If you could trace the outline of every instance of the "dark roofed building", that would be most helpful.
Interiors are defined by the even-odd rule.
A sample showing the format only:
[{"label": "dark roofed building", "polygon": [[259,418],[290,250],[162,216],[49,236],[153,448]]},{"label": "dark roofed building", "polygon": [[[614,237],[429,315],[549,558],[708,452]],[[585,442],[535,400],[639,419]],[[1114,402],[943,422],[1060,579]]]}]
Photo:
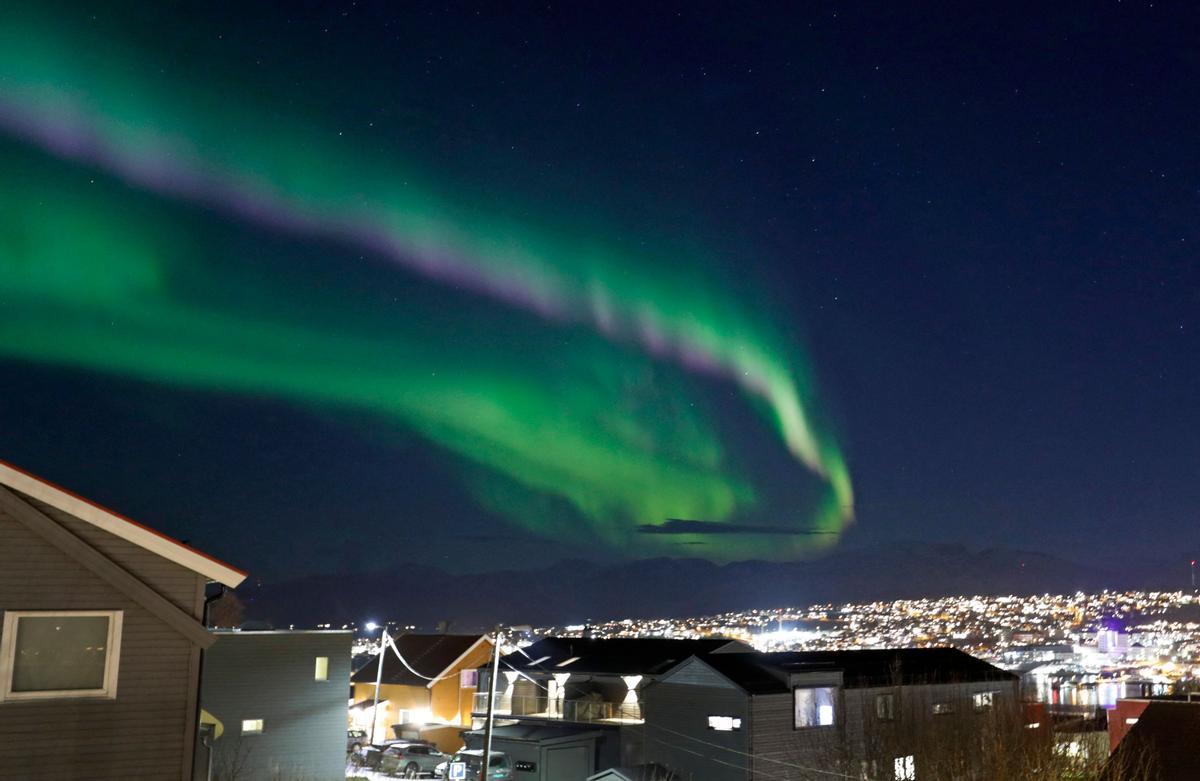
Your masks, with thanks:
[{"label": "dark roofed building", "polygon": [[844,688],[857,688],[896,685],[926,685],[992,681],[1010,683],[1019,677],[953,647],[917,648],[739,654],[733,655],[726,654],[706,659],[707,663],[748,690],[759,691],[787,691],[787,681],[791,674],[838,671]]},{"label": "dark roofed building", "polygon": [[816,767],[875,778],[920,779],[923,744],[918,737],[949,726],[964,740],[987,729],[992,711],[1018,713],[1018,677],[952,648],[786,653],[714,653],[685,660],[644,690],[642,702],[645,713],[645,760],[666,765],[681,777],[720,781],[807,778],[796,766]]},{"label": "dark roofed building", "polygon": [[555,672],[585,673],[595,675],[657,675],[670,669],[690,656],[735,651],[752,650],[741,642],[724,638],[688,639],[653,638],[612,638],[606,639],[559,637],[541,639],[523,650],[504,656],[503,663],[505,667],[530,673]]},{"label": "dark roofed building", "polygon": [[[1200,778],[1200,753],[1197,749],[1197,739],[1200,735],[1200,701],[1169,698],[1155,698],[1148,700],[1121,700],[1110,714],[1110,730],[1115,716],[1122,728],[1118,734],[1123,733],[1113,750],[1102,776],[1103,781],[1125,781],[1129,778],[1154,778],[1158,781],[1193,781]],[[1152,774],[1138,776],[1138,770],[1152,769]],[[1135,711],[1125,706],[1131,704],[1141,705]]]}]

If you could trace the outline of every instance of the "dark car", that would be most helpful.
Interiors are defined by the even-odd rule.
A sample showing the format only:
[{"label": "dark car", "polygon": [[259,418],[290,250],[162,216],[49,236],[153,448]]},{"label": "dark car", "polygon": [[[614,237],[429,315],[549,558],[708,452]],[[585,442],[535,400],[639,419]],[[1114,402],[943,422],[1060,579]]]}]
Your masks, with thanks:
[{"label": "dark car", "polygon": [[378,766],[379,770],[390,775],[396,775],[406,778],[415,778],[434,775],[435,768],[447,759],[447,756],[428,743],[399,743],[388,746],[382,753]]},{"label": "dark car", "polygon": [[[449,764],[460,762],[466,765],[466,778],[470,781],[480,781],[483,751],[478,749],[465,749],[459,751],[436,768],[435,775],[440,778],[446,777],[449,773]],[[488,765],[487,781],[504,781],[512,777],[513,769],[512,760],[503,752],[492,751]]]}]

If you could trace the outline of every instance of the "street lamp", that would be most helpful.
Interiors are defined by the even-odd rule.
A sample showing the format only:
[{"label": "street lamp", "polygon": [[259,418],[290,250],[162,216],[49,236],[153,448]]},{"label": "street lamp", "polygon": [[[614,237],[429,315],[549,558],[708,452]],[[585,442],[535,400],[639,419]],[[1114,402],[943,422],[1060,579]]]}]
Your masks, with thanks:
[{"label": "street lamp", "polygon": [[381,634],[379,644],[377,672],[372,709],[372,718],[370,738],[370,744],[374,745],[378,715],[378,705],[382,676],[384,657],[389,639],[386,627],[372,622],[367,622],[366,627],[370,632],[377,628],[381,628]]}]

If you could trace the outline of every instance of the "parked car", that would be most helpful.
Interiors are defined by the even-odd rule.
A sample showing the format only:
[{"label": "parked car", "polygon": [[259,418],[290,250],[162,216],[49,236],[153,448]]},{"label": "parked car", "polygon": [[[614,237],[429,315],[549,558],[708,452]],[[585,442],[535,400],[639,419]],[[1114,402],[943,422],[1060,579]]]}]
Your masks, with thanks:
[{"label": "parked car", "polygon": [[363,747],[368,743],[366,730],[356,729],[349,729],[347,732],[347,753],[355,753],[360,752]]},{"label": "parked car", "polygon": [[[470,781],[482,781],[481,772],[483,751],[479,749],[465,749],[459,751],[448,760],[438,765],[433,773],[439,778],[447,778],[450,763],[462,762],[466,764],[466,778]],[[513,777],[512,762],[506,753],[492,751],[490,758],[486,781],[504,781]]]},{"label": "parked car", "polygon": [[361,762],[358,763],[360,767],[375,770],[382,770],[384,757],[392,749],[402,750],[412,746],[423,746],[433,748],[430,744],[424,741],[417,741],[406,739],[390,739],[365,746],[360,752]]},{"label": "parked car", "polygon": [[431,745],[423,743],[402,743],[389,746],[382,752],[378,768],[382,772],[407,778],[416,778],[428,775],[433,775],[438,765],[446,761],[447,756]]}]

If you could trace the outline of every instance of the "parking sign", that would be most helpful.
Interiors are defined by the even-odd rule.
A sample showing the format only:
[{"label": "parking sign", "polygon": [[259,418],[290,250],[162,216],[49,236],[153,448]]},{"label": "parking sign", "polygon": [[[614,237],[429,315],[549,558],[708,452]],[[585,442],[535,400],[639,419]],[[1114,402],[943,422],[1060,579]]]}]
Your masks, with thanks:
[{"label": "parking sign", "polygon": [[449,781],[465,781],[466,777],[466,762],[452,762],[449,764],[448,777]]}]

